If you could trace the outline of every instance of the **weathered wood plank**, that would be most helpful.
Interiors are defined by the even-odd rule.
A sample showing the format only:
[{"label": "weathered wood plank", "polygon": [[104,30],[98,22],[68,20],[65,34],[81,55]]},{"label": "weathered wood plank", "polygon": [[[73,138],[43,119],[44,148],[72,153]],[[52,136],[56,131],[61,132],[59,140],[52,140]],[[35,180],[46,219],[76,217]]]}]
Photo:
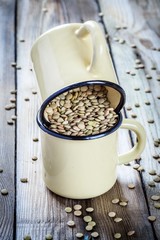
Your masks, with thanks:
[{"label": "weathered wood plank", "polygon": [[[160,47],[159,30],[159,22],[160,8],[159,1],[138,1],[138,3],[131,1],[124,1],[122,6],[121,1],[102,1],[99,2],[104,15],[104,22],[109,34],[109,40],[114,61],[121,86],[124,88],[127,94],[127,100],[126,107],[131,106],[132,110],[127,112],[127,116],[131,117],[134,112],[137,116],[137,120],[141,122],[145,128],[147,135],[147,144],[144,152],[142,155],[142,159],[141,163],[145,170],[142,174],[142,182],[149,206],[149,214],[157,216],[157,220],[153,225],[157,239],[160,239],[160,224],[159,226],[160,217],[159,210],[154,207],[154,202],[150,199],[152,195],[158,194],[160,188],[160,184],[156,182],[156,188],[150,188],[147,183],[155,178],[147,173],[149,170],[154,169],[159,175],[159,162],[153,159],[152,154],[160,154],[159,147],[154,147],[154,140],[160,137],[160,123],[159,119],[160,111],[160,105],[158,97],[159,96],[160,86],[157,78],[160,73],[160,70],[158,65],[160,58],[160,52],[153,50],[153,47],[158,48]],[[145,69],[140,69],[138,70],[134,69],[135,61],[138,57],[145,66]],[[115,37],[119,39],[125,39],[126,43],[122,45],[115,41]],[[116,30],[115,25],[123,26],[127,26],[127,29]],[[126,70],[134,71],[136,74],[135,76],[127,75]],[[152,76],[152,80],[147,80],[146,73]],[[154,119],[154,124],[149,124],[147,120]],[[135,44],[138,48],[131,48],[130,44]],[[138,109],[134,104],[139,103],[140,107]],[[147,88],[151,90],[151,93],[146,93]],[[152,66],[156,66],[156,70],[151,69]],[[150,102],[150,105],[146,105],[146,102]],[[148,213],[144,212],[147,218]],[[136,91],[136,87],[141,90]]]},{"label": "weathered wood plank", "polygon": [[[32,137],[39,137],[39,129],[35,122],[35,117],[40,103],[36,100],[38,99],[37,95],[32,95],[32,91],[35,87],[35,79],[31,76],[30,67],[30,51],[33,41],[42,33],[50,28],[63,23],[69,22],[69,15],[70,13],[66,6],[66,1],[39,1],[18,1],[18,31],[17,48],[18,64],[23,68],[17,73],[18,81],[18,108],[17,143],[17,209],[16,213],[17,223],[17,233],[16,240],[21,239],[28,234],[32,236],[32,239],[44,239],[47,233],[52,233],[55,239],[74,239],[74,231],[66,227],[68,217],[63,208],[68,205],[73,205],[74,201],[73,201],[59,197],[47,190],[42,180],[41,170],[42,166],[41,159],[41,148],[39,143],[32,142]],[[29,182],[25,184],[20,182],[20,178],[27,177]],[[38,159],[35,163],[31,159],[33,155],[38,155]],[[95,10],[95,5],[93,4],[90,10],[91,14],[94,14]],[[69,7],[71,12],[74,9],[71,1]],[[24,97],[29,97],[30,101],[28,102],[24,101]],[[41,8],[47,8],[48,12],[43,12]],[[78,13],[77,23],[81,21]],[[25,42],[19,42],[19,39],[25,39]],[[80,11],[78,7],[77,12]]]},{"label": "weathered wood plank", "polygon": [[[24,235],[29,234],[34,239],[43,239],[47,233],[52,233],[54,239],[75,239],[75,235],[76,231],[84,231],[85,226],[81,218],[76,218],[72,214],[68,216],[64,211],[65,206],[72,206],[76,203],[81,203],[84,209],[88,206],[93,206],[95,210],[93,217],[97,223],[96,230],[100,233],[101,239],[113,239],[114,232],[121,232],[123,239],[131,239],[131,237],[127,237],[126,233],[131,230],[137,231],[134,239],[138,239],[142,236],[146,239],[154,239],[151,226],[146,219],[148,214],[139,176],[137,172],[128,166],[122,166],[118,168],[119,176],[116,185],[107,193],[95,199],[80,201],[65,199],[55,195],[46,189],[41,178],[41,150],[39,142],[32,142],[32,138],[39,136],[39,131],[35,121],[35,116],[40,103],[37,100],[37,95],[33,95],[31,92],[35,87],[35,82],[31,75],[30,68],[29,54],[31,46],[36,37],[48,29],[59,24],[70,22],[79,22],[91,19],[99,21],[98,11],[98,7],[94,1],[30,1],[18,1],[18,37],[17,41],[18,49],[18,64],[22,66],[22,70],[18,72],[18,102],[17,155],[17,240],[22,239]],[[125,208],[118,205],[112,205],[111,200],[116,197],[120,199],[126,197],[129,201],[128,206]],[[118,216],[123,218],[123,221],[118,225],[111,219],[107,216],[109,211],[116,211]],[[76,228],[71,229],[66,226],[67,221],[72,218],[76,221]],[[136,184],[136,190],[128,190],[127,184],[131,182]],[[20,177],[27,177],[29,182],[25,184],[20,182]],[[122,142],[127,141],[126,135],[124,132],[121,136]],[[37,155],[38,159],[35,163],[31,159],[33,155]],[[24,97],[29,97],[31,101],[25,102]],[[24,43],[18,41],[22,38],[26,40]],[[43,12],[42,8],[47,8],[48,12]],[[107,11],[107,16],[110,14]],[[132,214],[136,212],[135,216]],[[126,143],[126,146],[130,145]],[[143,231],[144,227],[146,231]]]},{"label": "weathered wood plank", "polygon": [[4,196],[0,193],[0,239],[7,240],[13,239],[14,212],[15,196],[15,140],[15,124],[11,126],[7,124],[7,120],[11,120],[11,116],[15,114],[15,109],[8,111],[5,110],[5,105],[10,104],[10,98],[15,96],[10,94],[11,90],[15,89],[15,79],[14,68],[11,67],[11,62],[15,62],[15,47],[14,24],[14,18],[15,14],[14,10],[15,6],[15,1],[10,0],[0,1],[0,43],[1,47],[0,62],[1,67],[0,74],[0,86],[1,92],[0,116],[1,114],[0,123],[0,160],[0,167],[3,171],[0,175],[0,190],[4,188],[8,190],[8,195]]}]

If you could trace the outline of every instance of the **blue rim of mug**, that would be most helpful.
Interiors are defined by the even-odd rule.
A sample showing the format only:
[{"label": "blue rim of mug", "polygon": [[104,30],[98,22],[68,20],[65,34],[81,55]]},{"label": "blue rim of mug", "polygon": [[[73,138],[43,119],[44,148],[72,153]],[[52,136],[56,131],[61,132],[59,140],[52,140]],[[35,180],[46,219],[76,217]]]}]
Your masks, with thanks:
[{"label": "blue rim of mug", "polygon": [[[48,97],[43,103],[38,111],[36,119],[38,124],[41,129],[42,130],[50,135],[60,138],[64,139],[73,140],[90,140],[100,138],[108,135],[112,133],[117,130],[120,126],[123,120],[122,115],[120,112],[125,102],[126,96],[124,90],[118,84],[111,82],[103,80],[87,80],[89,81],[80,82],[67,86],[57,91]],[[44,115],[44,111],[46,107],[49,103],[50,102],[59,95],[63,93],[72,89],[84,86],[94,85],[101,85],[111,87],[119,92],[121,97],[120,98],[119,104],[117,106],[114,111],[115,111],[118,116],[118,120],[116,124],[110,129],[98,134],[93,135],[81,136],[70,136],[58,133],[53,131],[48,128],[50,124],[49,122],[45,120]]]}]

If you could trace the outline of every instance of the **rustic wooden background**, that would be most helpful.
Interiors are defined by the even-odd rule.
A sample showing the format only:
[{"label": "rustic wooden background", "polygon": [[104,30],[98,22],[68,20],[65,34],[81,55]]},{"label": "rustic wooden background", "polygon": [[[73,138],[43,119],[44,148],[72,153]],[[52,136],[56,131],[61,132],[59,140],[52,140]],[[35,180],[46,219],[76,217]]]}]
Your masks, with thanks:
[{"label": "rustic wooden background", "polygon": [[[155,187],[149,187],[147,183],[155,178],[147,172],[154,169],[160,177],[160,146],[153,142],[160,137],[160,65],[160,0],[139,0],[135,1],[127,0],[76,0],[16,0],[0,0],[0,87],[1,91],[0,100],[0,167],[3,171],[0,175],[0,190],[6,188],[9,193],[5,196],[0,194],[0,240],[22,240],[26,234],[30,236],[32,240],[40,240],[45,239],[46,234],[50,233],[55,240],[74,240],[77,231],[84,232],[84,224],[81,218],[74,217],[73,214],[67,215],[64,210],[65,206],[72,206],[80,202],[84,209],[88,206],[94,207],[93,217],[97,224],[95,229],[100,235],[99,239],[106,240],[112,240],[116,232],[121,233],[123,240],[127,239],[144,240],[160,239],[160,209],[154,208],[155,201],[151,200],[152,195],[160,195],[160,183],[155,183]],[[114,187],[107,193],[95,199],[77,201],[63,198],[55,195],[46,188],[42,180],[41,173],[42,167],[40,142],[33,142],[34,137],[39,137],[39,131],[35,118],[40,103],[38,95],[31,92],[36,89],[36,81],[31,70],[30,49],[35,39],[45,31],[60,24],[74,22],[83,22],[87,20],[94,20],[98,22],[106,34],[106,43],[108,44],[120,84],[126,90],[127,98],[123,116],[132,117],[137,114],[137,120],[144,125],[147,135],[147,145],[141,157],[140,165],[145,169],[141,172],[133,169],[134,162],[127,166],[118,166],[118,179]],[[127,150],[134,141],[134,137],[124,131],[120,133],[121,141],[121,151]],[[113,198],[125,198],[129,201],[126,207],[111,204]],[[124,220],[116,224],[108,215],[108,211],[114,211]],[[16,96],[16,108],[9,111],[4,110],[6,104]],[[135,61],[138,57],[144,65],[144,69],[135,69]],[[76,228],[70,229],[66,224],[72,217],[76,223]],[[6,123],[15,113],[18,119],[12,126]],[[156,221],[152,223],[147,219],[150,214],[156,216]],[[135,183],[135,189],[131,190],[126,186],[130,183]],[[23,183],[19,180],[23,177],[28,178],[28,183]],[[132,230],[136,231],[133,236],[127,236],[127,232]],[[17,88],[17,96],[9,92]],[[11,62],[17,62],[17,68],[11,66]],[[137,75],[126,74],[127,70],[131,71]],[[124,39],[125,43],[121,44],[117,39]],[[31,160],[34,155],[38,157],[37,161]],[[152,75],[151,79],[146,79],[146,74]],[[152,155],[159,155],[159,159],[154,159]],[[138,102],[141,107],[135,107]],[[154,119],[154,123],[147,122]],[[116,26],[122,27],[119,31]]]}]

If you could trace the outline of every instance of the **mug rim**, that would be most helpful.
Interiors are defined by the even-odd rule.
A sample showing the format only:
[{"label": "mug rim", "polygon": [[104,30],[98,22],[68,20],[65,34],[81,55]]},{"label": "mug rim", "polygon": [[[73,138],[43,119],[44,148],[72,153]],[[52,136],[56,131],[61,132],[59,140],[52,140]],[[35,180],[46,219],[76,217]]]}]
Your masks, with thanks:
[{"label": "mug rim", "polygon": [[[121,124],[123,119],[122,115],[120,111],[122,108],[125,102],[126,96],[124,90],[118,84],[111,82],[103,80],[87,80],[89,81],[80,82],[69,85],[57,91],[51,95],[44,101],[39,110],[37,113],[36,120],[38,125],[44,132],[49,134],[49,135],[57,137],[62,139],[71,140],[91,140],[107,136],[114,132],[119,128]],[[116,108],[115,109],[116,114],[118,115],[118,120],[116,124],[111,129],[107,130],[104,132],[93,135],[81,136],[70,136],[58,133],[53,131],[48,128],[49,124],[50,123],[46,121],[43,114],[45,109],[49,102],[59,95],[65,92],[75,88],[90,85],[94,85],[92,84],[102,85],[106,86],[111,87],[118,91],[120,94],[121,95],[120,100]]]}]

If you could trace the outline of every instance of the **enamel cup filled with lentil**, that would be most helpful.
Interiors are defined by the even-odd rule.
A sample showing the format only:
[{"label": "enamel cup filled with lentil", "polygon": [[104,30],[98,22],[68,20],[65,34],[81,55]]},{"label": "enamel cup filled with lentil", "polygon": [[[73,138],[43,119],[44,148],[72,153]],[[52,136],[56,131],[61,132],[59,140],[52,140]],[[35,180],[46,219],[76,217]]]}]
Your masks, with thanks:
[{"label": "enamel cup filled with lentil", "polygon": [[[37,115],[37,122],[41,130],[41,140],[43,164],[43,178],[46,185],[49,189],[59,195],[70,198],[79,199],[85,199],[98,196],[108,191],[115,183],[117,176],[116,169],[117,165],[130,162],[139,156],[143,150],[145,145],[145,132],[141,124],[134,120],[128,119],[122,119],[121,110],[125,102],[125,92],[118,84],[109,53],[105,46],[105,41],[97,23],[90,21],[84,24],[70,24],[58,27],[41,36],[34,45],[31,52],[33,64],[40,90],[41,97],[43,102]],[[117,149],[119,128],[123,128],[134,131],[137,136],[137,141],[132,149],[122,155],[118,155]]]}]

